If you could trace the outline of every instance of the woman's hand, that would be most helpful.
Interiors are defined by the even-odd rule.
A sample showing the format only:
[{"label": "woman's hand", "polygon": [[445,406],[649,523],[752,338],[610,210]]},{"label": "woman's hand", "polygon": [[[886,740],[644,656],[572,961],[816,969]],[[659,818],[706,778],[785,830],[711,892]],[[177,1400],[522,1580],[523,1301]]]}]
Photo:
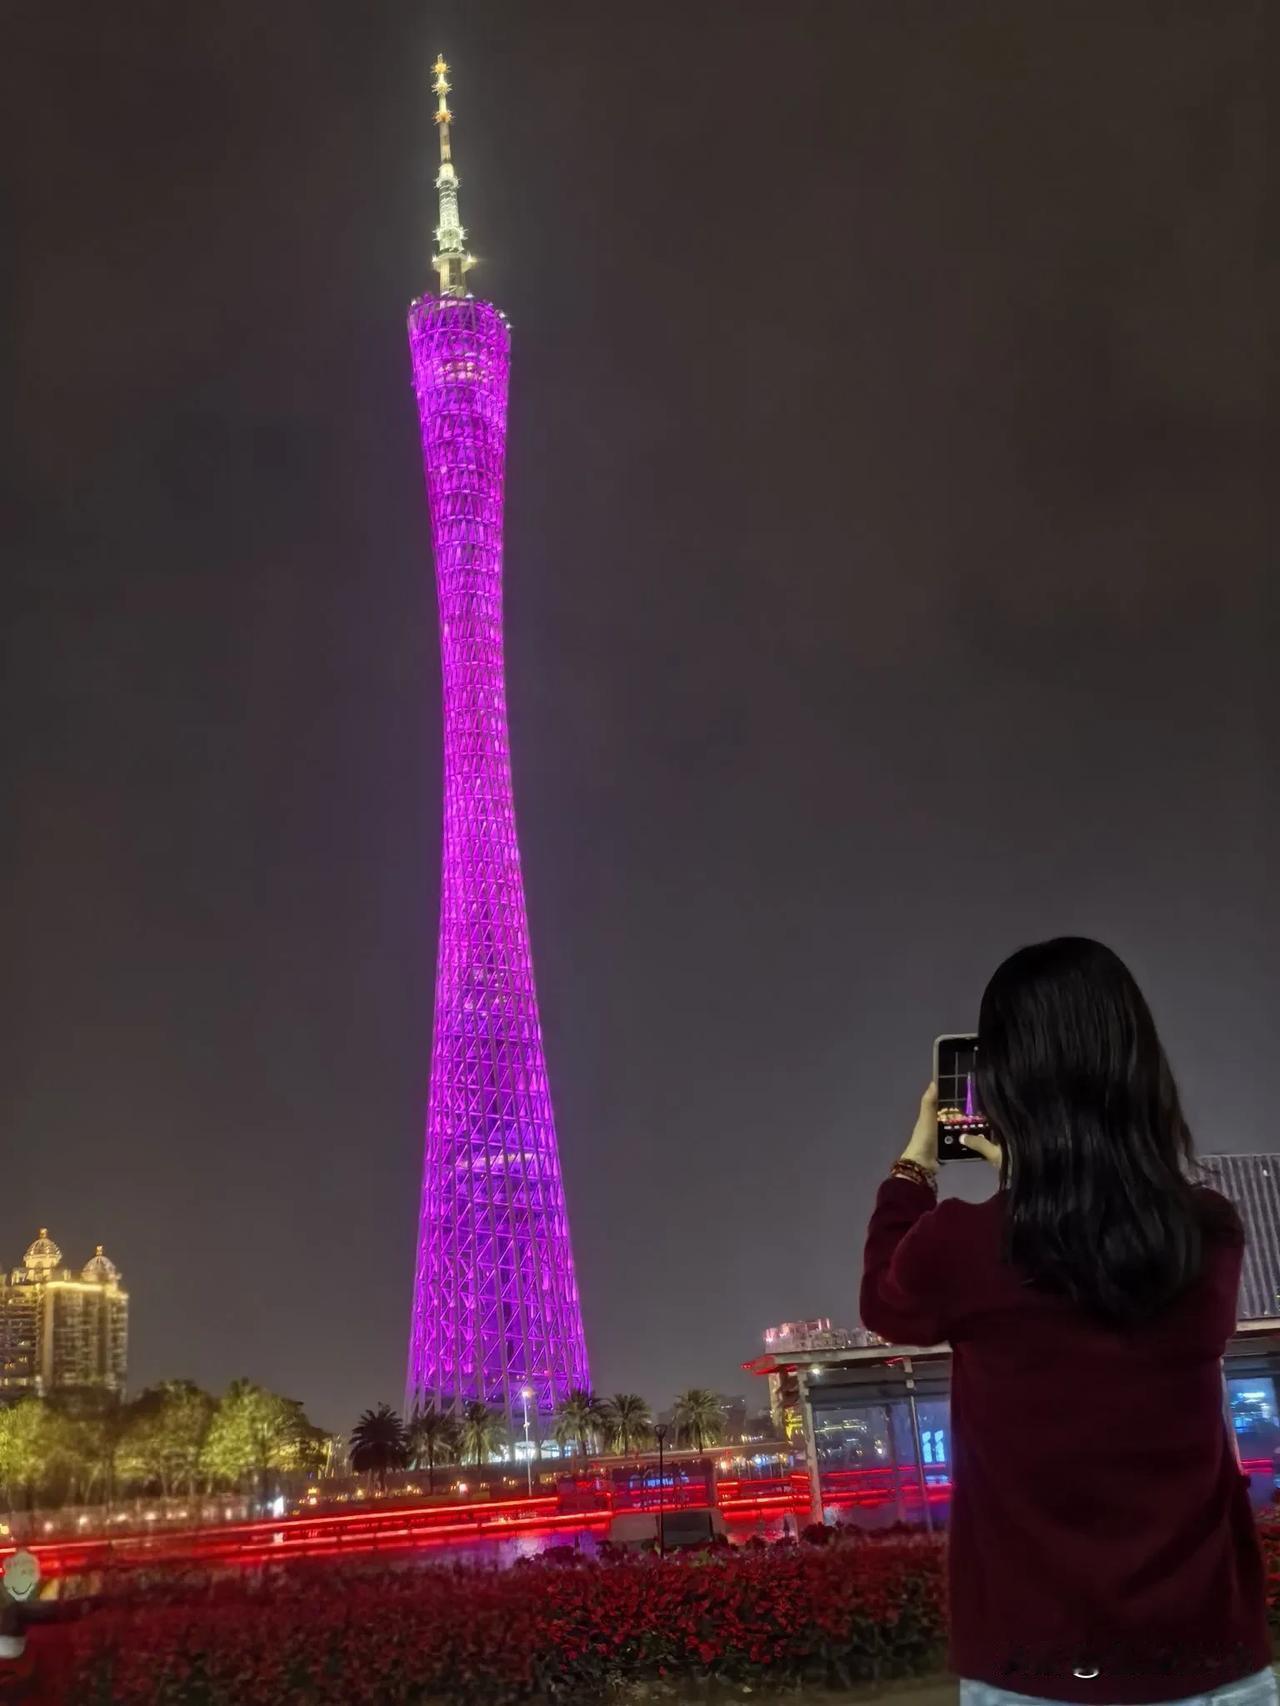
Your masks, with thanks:
[{"label": "woman's hand", "polygon": [[959,1141],[965,1146],[989,1161],[999,1173],[1002,1165],[1003,1154],[1001,1146],[976,1133],[960,1134]]},{"label": "woman's hand", "polygon": [[901,1158],[918,1163],[931,1173],[936,1173],[938,1166],[937,1117],[937,1086],[931,1082],[923,1094],[916,1123],[908,1145]]}]

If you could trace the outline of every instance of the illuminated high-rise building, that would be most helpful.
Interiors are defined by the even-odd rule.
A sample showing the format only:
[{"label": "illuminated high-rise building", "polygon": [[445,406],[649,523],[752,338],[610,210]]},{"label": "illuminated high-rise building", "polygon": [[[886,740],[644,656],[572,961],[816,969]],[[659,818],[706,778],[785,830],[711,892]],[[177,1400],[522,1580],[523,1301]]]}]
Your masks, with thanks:
[{"label": "illuminated high-rise building", "polygon": [[502,616],[503,506],[510,334],[504,313],[465,289],[469,267],[451,147],[447,67],[441,58],[434,67],[440,154],[434,264],[439,289],[411,303],[408,324],[436,566],[443,680],[444,818],[436,994],[406,1400],[454,1408],[477,1399],[504,1412],[509,1422],[551,1411],[570,1390],[590,1382],[534,981],[514,809],[506,706]]},{"label": "illuminated high-rise building", "polygon": [[80,1272],[63,1267],[61,1251],[43,1227],[24,1255],[23,1264],[0,1282],[0,1394],[49,1393],[70,1388],[98,1387],[121,1392],[125,1384],[127,1361],[128,1299],[116,1268],[99,1247]]}]

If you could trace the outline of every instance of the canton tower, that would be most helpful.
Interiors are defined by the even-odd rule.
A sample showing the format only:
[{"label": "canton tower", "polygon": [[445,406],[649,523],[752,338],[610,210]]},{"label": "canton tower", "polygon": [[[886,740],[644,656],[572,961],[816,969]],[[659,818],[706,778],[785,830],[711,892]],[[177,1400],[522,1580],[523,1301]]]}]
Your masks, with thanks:
[{"label": "canton tower", "polygon": [[443,680],[444,820],[434,1024],[406,1400],[455,1410],[475,1400],[502,1411],[509,1427],[525,1414],[549,1413],[571,1389],[589,1386],[589,1373],[535,988],[515,820],[505,691],[502,602],[503,498],[510,336],[505,314],[465,289],[468,267],[451,151],[448,68],[441,57],[433,67],[440,149],[435,266],[439,287],[410,304],[408,326],[436,566]]}]

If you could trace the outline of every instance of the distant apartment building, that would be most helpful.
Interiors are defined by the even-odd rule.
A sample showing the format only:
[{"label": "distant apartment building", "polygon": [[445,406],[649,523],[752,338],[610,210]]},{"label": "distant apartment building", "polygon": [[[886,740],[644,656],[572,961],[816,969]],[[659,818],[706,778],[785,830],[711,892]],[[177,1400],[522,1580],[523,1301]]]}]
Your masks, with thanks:
[{"label": "distant apartment building", "polygon": [[1237,1317],[1240,1321],[1280,1317],[1280,1154],[1253,1153],[1249,1154],[1207,1154],[1200,1157],[1216,1187],[1235,1204],[1243,1221],[1246,1237]]},{"label": "distant apartment building", "polygon": [[96,1387],[119,1391],[124,1389],[127,1364],[128,1299],[119,1272],[100,1247],[78,1273],[62,1266],[62,1253],[43,1227],[22,1261],[0,1285],[0,1398],[28,1393],[43,1395],[70,1388]]}]

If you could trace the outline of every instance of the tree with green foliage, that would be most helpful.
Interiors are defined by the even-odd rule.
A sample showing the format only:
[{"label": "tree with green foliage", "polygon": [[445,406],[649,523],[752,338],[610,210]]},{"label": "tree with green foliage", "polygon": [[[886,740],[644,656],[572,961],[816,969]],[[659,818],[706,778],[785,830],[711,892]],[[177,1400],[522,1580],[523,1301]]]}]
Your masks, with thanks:
[{"label": "tree with green foliage", "polygon": [[678,1437],[700,1451],[719,1440],[724,1419],[718,1395],[709,1390],[694,1388],[677,1395],[673,1411],[673,1415]]},{"label": "tree with green foliage", "polygon": [[79,1501],[83,1481],[82,1426],[78,1419],[67,1407],[44,1400],[42,1404],[43,1414],[36,1433],[38,1465],[35,1487],[38,1503],[55,1506]]},{"label": "tree with green foliage", "polygon": [[49,1464],[50,1431],[48,1413],[43,1402],[32,1394],[0,1409],[0,1480],[5,1488],[7,1504],[10,1511],[23,1506],[30,1508],[34,1505],[36,1489],[44,1482]]},{"label": "tree with green foliage", "polygon": [[47,1417],[56,1416],[62,1452],[68,1471],[67,1498],[72,1502],[91,1502],[100,1488],[107,1507],[111,1507],[121,1473],[121,1461],[126,1438],[133,1421],[134,1408],[119,1392],[100,1388],[81,1388],[55,1392],[45,1402]]},{"label": "tree with green foliage", "polygon": [[465,1406],[461,1422],[460,1435],[461,1457],[464,1464],[469,1462],[478,1467],[489,1460],[495,1448],[501,1429],[499,1417],[482,1401],[472,1401]]},{"label": "tree with green foliage", "polygon": [[132,1405],[121,1456],[126,1472],[145,1483],[155,1482],[166,1499],[183,1486],[191,1497],[204,1465],[204,1451],[218,1407],[213,1397],[188,1380],[167,1380],[144,1390]]},{"label": "tree with green foliage", "polygon": [[706,1452],[708,1445],[715,1445],[724,1426],[724,1412],[720,1407],[720,1398],[703,1387],[689,1387],[688,1391],[677,1395],[672,1413],[678,1438],[698,1452]]},{"label": "tree with green foliage", "polygon": [[553,1425],[553,1435],[562,1448],[574,1443],[583,1456],[589,1455],[609,1429],[607,1408],[597,1396],[587,1388],[571,1390],[558,1408]]},{"label": "tree with green foliage", "polygon": [[429,1403],[424,1407],[415,1409],[405,1429],[407,1459],[409,1466],[418,1469],[426,1465],[429,1492],[434,1492],[434,1472],[436,1465],[456,1460],[460,1445],[460,1430],[455,1417]]},{"label": "tree with green foliage", "polygon": [[642,1448],[652,1437],[653,1424],[650,1405],[638,1394],[614,1394],[604,1407],[604,1419],[610,1446],[616,1452],[626,1455]]},{"label": "tree with green foliage", "polygon": [[404,1468],[407,1460],[407,1444],[404,1424],[400,1415],[385,1402],[376,1409],[363,1412],[351,1434],[349,1460],[353,1471],[376,1476],[381,1490],[385,1491],[387,1471]]},{"label": "tree with green foliage", "polygon": [[312,1477],[324,1473],[330,1461],[331,1449],[331,1436],[322,1428],[311,1424],[304,1415],[299,1404],[292,1437],[283,1454],[282,1467],[288,1470],[301,1471]]},{"label": "tree with green foliage", "polygon": [[251,1477],[260,1496],[264,1496],[273,1473],[313,1467],[324,1449],[325,1435],[306,1420],[300,1402],[279,1396],[244,1378],[233,1381],[213,1413],[200,1455],[200,1467],[213,1481],[237,1486]]},{"label": "tree with green foliage", "polygon": [[5,1487],[10,1509],[21,1502],[29,1507],[37,1500],[50,1504],[89,1502],[101,1484],[109,1503],[114,1493],[116,1465],[130,1410],[117,1393],[91,1388],[60,1389],[45,1400],[32,1393],[0,1409],[0,1483]]}]

